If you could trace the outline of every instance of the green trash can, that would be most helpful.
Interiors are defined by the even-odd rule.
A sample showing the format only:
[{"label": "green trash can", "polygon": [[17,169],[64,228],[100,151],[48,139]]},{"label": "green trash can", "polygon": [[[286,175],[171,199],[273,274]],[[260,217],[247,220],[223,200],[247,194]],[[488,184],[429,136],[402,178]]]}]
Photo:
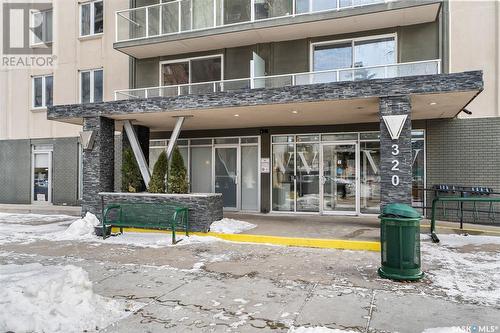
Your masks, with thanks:
[{"label": "green trash can", "polygon": [[383,278],[395,280],[404,280],[415,281],[421,279],[424,274],[421,270],[420,241],[420,222],[422,217],[416,210],[409,206],[404,204],[390,204],[385,206],[380,216],[381,224],[380,228],[381,232],[381,266],[378,270],[378,274]]}]

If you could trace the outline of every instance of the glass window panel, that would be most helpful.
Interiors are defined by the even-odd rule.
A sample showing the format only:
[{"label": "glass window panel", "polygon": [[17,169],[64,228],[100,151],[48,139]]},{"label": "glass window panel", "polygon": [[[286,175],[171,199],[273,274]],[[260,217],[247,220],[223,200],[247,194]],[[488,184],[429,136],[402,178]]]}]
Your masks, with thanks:
[{"label": "glass window panel", "polygon": [[44,33],[44,38],[45,42],[52,42],[53,38],[53,14],[52,10],[45,12],[45,16]]},{"label": "glass window panel", "polygon": [[190,178],[191,182],[191,193],[212,193],[212,147],[191,147],[191,174]]},{"label": "glass window panel", "polygon": [[258,137],[252,137],[250,138],[241,138],[241,143],[244,144],[257,144],[258,142]]},{"label": "glass window panel", "polygon": [[314,67],[314,71],[330,70],[335,69],[349,68],[352,67],[352,45],[351,41],[346,43],[342,43],[331,45],[326,45],[316,46],[314,49],[313,61]]},{"label": "glass window panel", "polygon": [[239,142],[239,138],[216,138],[215,140],[215,144],[238,144]]},{"label": "glass window panel", "polygon": [[94,98],[93,102],[102,102],[103,98],[103,71],[101,70],[96,70],[98,71],[94,71]]},{"label": "glass window panel", "polygon": [[424,166],[425,156],[424,152],[425,140],[416,140],[412,139],[412,191],[412,205],[418,207],[424,207],[424,189],[425,171]]},{"label": "glass window panel", "polygon": [[53,104],[53,76],[48,76],[46,77],[45,78],[45,92],[46,106],[52,106]]},{"label": "glass window panel", "polygon": [[[186,170],[187,172],[189,169],[189,164],[188,166],[189,161],[188,156],[188,147],[178,147],[179,151],[180,152],[183,159],[183,163]],[[188,174],[188,179],[189,177],[189,172]]]},{"label": "glass window panel", "polygon": [[258,210],[258,201],[259,197],[258,184],[259,171],[258,146],[242,146],[241,149],[241,206],[242,210],[249,210],[254,211]]},{"label": "glass window panel", "polygon": [[181,30],[184,31],[192,30],[191,10],[191,6],[190,1],[180,1],[181,11]]},{"label": "glass window panel", "polygon": [[103,31],[103,2],[95,2],[94,5],[94,34],[102,33]]},{"label": "glass window panel", "polygon": [[356,140],[359,138],[358,137],[357,133],[341,133],[337,134],[328,134],[322,135],[322,141],[333,141],[352,140]]},{"label": "glass window panel", "polygon": [[200,59],[191,61],[191,83],[214,81],[221,81],[221,57],[216,57],[218,58]]},{"label": "glass window panel", "polygon": [[177,145],[180,146],[187,146],[189,144],[189,140],[185,139],[178,139],[177,141]]},{"label": "glass window panel", "polygon": [[299,135],[301,136],[297,136],[297,142],[306,142],[319,141],[319,135]]},{"label": "glass window panel", "polygon": [[379,141],[375,142],[360,142],[360,209],[361,213],[372,214],[378,214],[380,210],[380,143]]},{"label": "glass window panel", "polygon": [[310,11],[309,6],[309,0],[296,0],[296,13],[300,14],[307,13]]},{"label": "glass window panel", "polygon": [[424,139],[425,137],[425,131],[421,130],[413,130],[412,133],[412,139]]},{"label": "glass window panel", "polygon": [[312,2],[312,11],[318,11],[336,9],[337,7],[337,0],[315,0],[313,1]]},{"label": "glass window panel", "polygon": [[32,43],[35,44],[41,43],[42,41],[43,40],[39,38],[43,35],[42,29],[43,31],[43,13],[41,12],[37,12],[33,13],[33,30],[32,37],[33,35]]},{"label": "glass window panel", "polygon": [[173,2],[165,4],[161,7],[162,23],[162,34],[174,33],[179,31],[179,10],[180,2],[175,1],[177,2]]},{"label": "glass window panel", "polygon": [[296,190],[297,194],[297,211],[306,212],[315,212],[319,211],[319,144],[311,144],[297,144],[297,154],[296,158],[297,170],[296,172],[297,178]]},{"label": "glass window panel", "polygon": [[149,168],[151,173],[153,172],[154,168],[155,165],[158,160],[159,156],[163,150],[164,152],[165,150],[165,148],[154,147],[150,147],[149,150]]},{"label": "glass window panel", "polygon": [[191,145],[212,145],[212,139],[192,139],[191,141]]},{"label": "glass window panel", "polygon": [[89,3],[81,5],[81,36],[85,36],[90,35],[91,19],[91,4]]},{"label": "glass window panel", "polygon": [[34,179],[33,190],[33,200],[45,202],[49,201],[49,163],[50,165],[49,159],[50,155],[46,153],[37,153],[33,155],[34,160],[33,181]]},{"label": "glass window panel", "polygon": [[214,6],[213,1],[201,0],[193,0],[192,8],[193,22],[193,29],[201,29],[214,26],[214,18],[215,20],[214,11]]},{"label": "glass window panel", "polygon": [[294,181],[294,170],[295,166],[294,149],[294,144],[277,144],[272,146],[272,209],[275,211],[294,211],[295,188]]},{"label": "glass window panel", "polygon": [[238,149],[231,147],[220,147],[215,149],[214,172],[215,170],[215,192],[223,194],[224,207],[229,208],[237,208],[237,196],[238,188],[237,181],[238,183],[237,153]]},{"label": "glass window panel", "polygon": [[167,145],[167,140],[150,140],[150,147],[158,147],[158,146],[162,147],[166,147]]},{"label": "glass window panel", "polygon": [[366,133],[360,133],[360,140],[380,140],[380,133],[378,132],[370,132]]},{"label": "glass window panel", "polygon": [[292,13],[292,0],[255,0],[255,19],[264,19],[268,18],[279,17],[289,15]]},{"label": "glass window panel", "polygon": [[273,136],[272,138],[272,142],[275,143],[279,143],[294,142],[294,136]]},{"label": "glass window panel", "polygon": [[354,67],[359,67],[374,66],[381,65],[392,64],[396,62],[396,46],[395,39],[392,37],[388,38],[385,38],[373,40],[359,41],[355,41],[355,57]]},{"label": "glass window panel", "polygon": [[189,62],[183,62],[179,63],[163,64],[162,67],[162,85],[166,86],[168,85],[189,84]]},{"label": "glass window panel", "polygon": [[251,0],[232,0],[230,1],[224,1],[224,23],[229,24],[250,21],[251,19]]},{"label": "glass window panel", "polygon": [[42,107],[43,105],[43,78],[41,77],[37,77],[33,79],[34,81],[34,99],[33,104],[34,102],[34,107]]},{"label": "glass window panel", "polygon": [[90,72],[81,72],[81,99],[82,103],[88,103],[91,101],[90,98]]},{"label": "glass window panel", "polygon": [[148,30],[149,36],[154,36],[159,34],[160,32],[160,20],[159,22],[160,16],[160,12],[162,7],[150,7],[148,11],[148,16],[149,14],[148,21]]}]

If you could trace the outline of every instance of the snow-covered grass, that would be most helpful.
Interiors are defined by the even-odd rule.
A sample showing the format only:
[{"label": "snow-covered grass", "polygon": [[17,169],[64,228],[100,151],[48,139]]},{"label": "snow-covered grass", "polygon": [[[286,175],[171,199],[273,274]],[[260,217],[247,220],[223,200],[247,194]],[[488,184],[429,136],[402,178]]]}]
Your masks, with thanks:
[{"label": "snow-covered grass", "polygon": [[487,244],[500,245],[500,237],[447,235],[439,235],[441,241],[439,245],[424,241],[422,246],[423,254],[422,262],[432,268],[426,271],[433,287],[443,291],[449,296],[461,300],[484,305],[500,305],[500,251],[492,252],[485,252],[479,248],[473,251],[459,251],[463,246],[470,245],[478,246]]},{"label": "snow-covered grass", "polygon": [[256,225],[243,221],[227,218],[222,218],[224,219],[214,222],[210,227],[210,231],[216,233],[234,234],[241,233],[245,231],[250,230],[257,227]]},{"label": "snow-covered grass", "polygon": [[0,266],[0,322],[0,331],[29,332],[72,332],[93,331],[104,328],[116,321],[125,317],[142,306],[143,304],[109,299],[95,294],[87,273],[81,268],[73,266],[43,266],[39,264],[29,264],[25,265],[8,265]]}]

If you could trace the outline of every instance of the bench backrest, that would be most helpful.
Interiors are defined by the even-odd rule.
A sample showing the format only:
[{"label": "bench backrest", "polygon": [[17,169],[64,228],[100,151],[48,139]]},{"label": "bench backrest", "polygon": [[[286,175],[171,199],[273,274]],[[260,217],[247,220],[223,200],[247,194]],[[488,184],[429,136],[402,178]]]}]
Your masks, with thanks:
[{"label": "bench backrest", "polygon": [[[159,203],[119,203],[120,208],[111,209],[107,217],[107,221],[120,221],[120,224],[127,225],[127,224],[142,227],[156,227],[160,226],[169,227],[176,213],[185,207]],[[178,216],[178,223],[180,224],[180,216]]]}]

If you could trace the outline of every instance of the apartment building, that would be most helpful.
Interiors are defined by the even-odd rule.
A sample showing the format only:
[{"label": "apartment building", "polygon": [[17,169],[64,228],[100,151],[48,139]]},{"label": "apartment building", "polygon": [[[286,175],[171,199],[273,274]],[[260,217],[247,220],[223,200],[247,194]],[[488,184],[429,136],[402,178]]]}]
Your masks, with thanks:
[{"label": "apartment building", "polygon": [[[48,108],[47,117],[53,125],[75,130],[73,139],[81,129],[94,143],[82,156],[82,169],[83,210],[99,212],[98,192],[118,190],[121,143],[127,130],[144,178],[148,178],[159,153],[176,145],[181,149],[188,172],[191,193],[223,192],[225,209],[258,212],[317,214],[377,214],[381,205],[394,201],[423,206],[426,200],[425,188],[442,183],[490,187],[500,191],[499,62],[499,5],[497,1],[327,0],[236,0],[116,1],[104,0],[103,62],[105,83],[104,102],[79,103],[78,94],[73,94],[74,100],[56,98],[58,85],[54,83],[54,106]],[[57,198],[56,177],[54,171],[52,195]],[[75,44],[83,43],[76,32]]]},{"label": "apartment building", "polygon": [[[82,195],[82,171],[81,148],[79,144],[80,126],[47,120],[47,107],[56,104],[90,103],[114,100],[114,89],[129,87],[129,57],[114,50],[113,46],[115,33],[114,15],[117,10],[128,8],[128,0],[98,1],[55,0],[46,2],[48,6],[42,11],[32,10],[25,19],[32,22],[42,15],[46,33],[41,40],[30,40],[30,45],[34,50],[43,43],[50,44],[55,61],[53,65],[46,68],[0,68],[0,203],[27,204],[31,203],[63,205],[78,205]],[[9,9],[10,1],[2,1],[0,17],[4,16]],[[25,1],[28,5],[36,1]],[[3,29],[9,28],[2,24]]]}]

